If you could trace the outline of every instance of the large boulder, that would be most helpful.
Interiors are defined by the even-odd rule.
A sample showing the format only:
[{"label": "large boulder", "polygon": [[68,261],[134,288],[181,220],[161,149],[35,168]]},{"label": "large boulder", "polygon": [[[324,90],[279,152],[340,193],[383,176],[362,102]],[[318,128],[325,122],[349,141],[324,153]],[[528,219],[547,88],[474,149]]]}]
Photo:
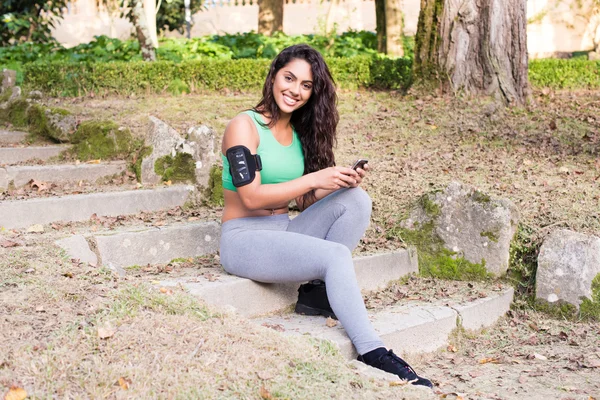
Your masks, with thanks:
[{"label": "large boulder", "polygon": [[[464,266],[473,273],[478,266],[483,267],[491,274],[498,276],[505,274],[508,269],[510,244],[516,231],[519,219],[519,212],[513,203],[506,199],[495,199],[473,188],[453,181],[443,190],[430,193],[423,196],[412,210],[408,218],[401,223],[402,228],[408,231],[405,236],[415,238],[415,245],[421,250],[439,253],[441,258],[431,262],[446,263],[451,259],[465,259]],[[431,244],[424,244],[423,240],[431,240]],[[461,265],[448,268],[460,268]]]},{"label": "large boulder", "polygon": [[548,236],[542,244],[538,257],[538,265],[536,275],[536,298],[551,303],[567,302],[579,309],[585,298],[592,299],[592,281],[600,272],[600,238],[595,236],[583,234],[567,230],[557,230]]},{"label": "large boulder", "polygon": [[208,184],[210,168],[214,163],[216,158],[214,150],[215,133],[211,128],[204,126],[190,128],[188,132],[188,139],[183,138],[177,131],[156,117],[151,116],[147,144],[152,147],[152,153],[142,160],[141,167],[142,184],[155,184],[164,180],[183,181],[190,181],[206,187]]}]

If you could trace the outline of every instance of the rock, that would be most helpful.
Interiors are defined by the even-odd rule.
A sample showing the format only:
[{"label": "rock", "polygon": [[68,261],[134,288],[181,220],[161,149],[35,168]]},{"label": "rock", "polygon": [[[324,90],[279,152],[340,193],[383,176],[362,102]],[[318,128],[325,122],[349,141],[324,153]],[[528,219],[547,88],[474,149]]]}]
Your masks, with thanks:
[{"label": "rock", "polygon": [[29,91],[28,98],[34,100],[38,100],[42,99],[43,95],[41,91],[35,90],[34,90],[30,92]]},{"label": "rock", "polygon": [[588,52],[588,57],[590,61],[599,61],[600,59],[600,53],[596,52],[597,51],[593,51],[589,53]]},{"label": "rock", "polygon": [[215,147],[215,133],[213,129],[205,125],[201,125],[197,127],[193,127],[188,130],[188,134],[189,144],[192,150],[192,155],[194,159],[196,168],[196,183],[205,187],[208,186],[210,170],[211,166],[216,162]]},{"label": "rock", "polygon": [[20,87],[19,86],[15,86],[13,87],[12,88],[12,93],[8,101],[9,103],[21,97],[22,91]]},{"label": "rock", "polygon": [[43,233],[45,230],[43,225],[39,224],[36,224],[31,226],[25,231],[28,233]]},{"label": "rock", "polygon": [[[215,152],[215,131],[209,127],[204,125],[188,129],[188,139],[185,139],[176,131],[163,121],[150,116],[149,141],[148,145],[152,146],[153,151],[149,156],[143,159],[141,166],[143,184],[157,184],[166,176],[168,168],[177,168],[180,176],[185,179],[192,175],[191,179],[201,186],[208,186],[210,170],[216,159]],[[189,163],[193,164],[189,173],[185,173]],[[166,155],[174,158],[172,160],[165,160]],[[177,176],[178,172],[174,172],[172,176]]]},{"label": "rock", "polygon": [[16,84],[16,71],[7,69],[3,69],[2,90],[2,92],[8,88],[13,88]]},{"label": "rock", "polygon": [[557,230],[548,236],[541,246],[538,258],[538,266],[536,274],[536,298],[551,303],[561,301],[569,303],[579,308],[584,297],[592,298],[592,281],[600,272],[600,237],[583,234],[567,230]]},{"label": "rock", "polygon": [[155,117],[150,116],[149,132],[148,135],[149,141],[148,145],[152,146],[152,153],[142,160],[141,168],[142,184],[156,184],[161,182],[162,177],[157,174],[154,167],[155,163],[158,159],[168,155],[175,156],[177,148],[184,144],[184,139],[172,128],[169,125]]},{"label": "rock", "polygon": [[77,129],[77,118],[72,114],[50,109],[46,109],[45,112],[47,123],[49,130],[52,134],[52,137],[60,142],[69,142],[72,135]]},{"label": "rock", "polygon": [[[519,217],[518,211],[512,202],[506,199],[493,199],[489,196],[458,182],[452,182],[444,190],[426,194],[413,209],[408,219],[402,221],[401,226],[405,229],[416,231],[429,227],[434,240],[439,241],[446,251],[446,255],[450,251],[454,258],[461,257],[473,264],[484,264],[487,271],[497,276],[505,274],[508,268],[509,256],[509,247],[517,228]],[[414,243],[418,248],[420,243]],[[421,264],[421,253],[419,256]]]}]

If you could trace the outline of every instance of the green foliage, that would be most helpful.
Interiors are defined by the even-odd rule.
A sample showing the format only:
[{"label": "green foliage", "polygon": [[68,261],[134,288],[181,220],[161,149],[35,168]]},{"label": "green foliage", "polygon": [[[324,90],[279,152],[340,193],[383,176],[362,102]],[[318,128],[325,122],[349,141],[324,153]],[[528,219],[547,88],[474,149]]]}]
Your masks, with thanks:
[{"label": "green foliage", "polygon": [[595,320],[596,321],[600,321],[600,274],[597,274],[592,281],[591,287],[592,293],[591,299],[589,298],[584,298],[580,306],[580,314],[582,318]]},{"label": "green foliage", "polygon": [[497,243],[499,238],[498,233],[496,232],[488,231],[484,231],[486,232],[481,232],[480,235],[481,237],[485,237],[489,239],[492,242]]},{"label": "green foliage", "polygon": [[175,156],[167,155],[156,160],[154,167],[154,169],[157,175],[161,176],[164,182],[171,181],[172,183],[183,182],[195,182],[196,177],[195,172],[195,163],[191,154],[185,153],[177,153]]},{"label": "green foliage", "polygon": [[209,174],[209,179],[206,198],[214,205],[224,206],[224,196],[222,182],[222,176],[223,170],[221,166],[215,164],[211,168]]},{"label": "green foliage", "polygon": [[95,159],[109,160],[112,159],[125,159],[131,154],[135,153],[140,146],[133,138],[128,129],[120,129],[118,125],[111,121],[87,121],[81,123],[71,139],[73,146],[71,151],[79,160],[84,161]]},{"label": "green foliage", "polygon": [[[184,0],[166,0],[160,2],[160,7],[157,11],[156,16],[156,26],[158,32],[177,31],[183,35],[185,28],[185,13]],[[190,9],[192,15],[205,8],[202,0],[190,0]],[[121,0],[129,11],[121,16],[126,16],[133,24],[133,17],[132,13],[133,5],[133,0]]]},{"label": "green foliage", "polygon": [[539,312],[541,312],[558,319],[567,319],[572,320],[577,318],[577,308],[573,305],[567,302],[561,301],[550,303],[542,299],[538,299],[533,302],[533,307]]},{"label": "green foliage", "polygon": [[183,81],[180,79],[176,79],[172,81],[171,81],[167,89],[167,91],[173,95],[180,95],[183,93],[190,93],[190,89],[188,85]]},{"label": "green foliage", "polygon": [[67,0],[0,0],[0,19],[2,23],[0,25],[0,46],[6,46],[24,42],[45,43],[52,42],[51,29],[56,21],[62,17],[62,12],[67,4]]},{"label": "green foliage", "polygon": [[542,242],[536,235],[534,229],[528,226],[520,224],[510,247],[509,254],[509,265],[507,277],[512,283],[515,288],[515,295],[526,298],[533,298],[535,293],[535,289],[537,265],[537,260]]},{"label": "green foliage", "polygon": [[427,193],[419,198],[418,203],[423,209],[427,215],[433,219],[437,218],[441,213],[440,206],[432,200],[430,196],[435,195],[432,193]]},{"label": "green foliage", "polygon": [[593,61],[577,59],[563,60],[565,59],[542,59],[540,60],[531,60],[529,66],[529,79],[532,86],[540,88],[546,87],[554,89],[596,89],[600,88],[600,61]]}]

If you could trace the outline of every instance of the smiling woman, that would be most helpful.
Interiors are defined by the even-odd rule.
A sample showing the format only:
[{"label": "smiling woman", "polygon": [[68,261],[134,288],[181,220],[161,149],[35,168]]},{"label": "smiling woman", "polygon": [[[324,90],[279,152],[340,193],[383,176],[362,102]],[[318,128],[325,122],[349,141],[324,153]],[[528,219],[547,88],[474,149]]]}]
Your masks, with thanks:
[{"label": "smiling woman", "polygon": [[[306,314],[338,317],[356,349],[362,362],[394,374],[417,385],[432,387],[430,380],[419,377],[407,363],[385,347],[370,323],[356,278],[351,253],[368,227],[371,211],[371,198],[359,186],[368,169],[368,163],[355,169],[336,166],[333,151],[339,117],[336,106],[337,100],[334,81],[320,53],[306,45],[296,45],[283,50],[272,63],[263,88],[263,97],[255,107],[236,116],[226,127],[222,143],[224,203],[220,249],[221,261],[226,272],[265,283],[319,281],[301,286],[296,311]],[[287,214],[289,202],[295,200],[302,213],[291,221]]]}]

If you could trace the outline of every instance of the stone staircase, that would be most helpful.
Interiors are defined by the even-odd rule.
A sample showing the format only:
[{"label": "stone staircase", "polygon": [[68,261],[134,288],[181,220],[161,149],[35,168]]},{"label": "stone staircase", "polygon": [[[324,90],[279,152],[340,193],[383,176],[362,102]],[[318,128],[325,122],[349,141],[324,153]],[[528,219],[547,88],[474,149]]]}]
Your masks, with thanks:
[{"label": "stone staircase", "polygon": [[[128,274],[127,267],[167,263],[174,259],[217,254],[220,225],[215,217],[206,220],[191,218],[151,225],[138,222],[125,222],[113,229],[96,230],[85,224],[93,218],[131,215],[142,212],[152,214],[184,205],[193,187],[184,185],[160,186],[151,188],[105,187],[99,184],[95,193],[74,193],[32,198],[10,198],[0,201],[0,229],[24,230],[33,225],[82,221],[78,228],[56,229],[51,233],[57,245],[64,249],[69,256],[97,266],[103,265],[120,274]],[[226,310],[234,310],[259,324],[279,330],[284,334],[310,335],[336,342],[345,356],[350,358],[355,356],[353,348],[339,323],[335,326],[321,317],[298,316],[289,311],[296,300],[298,284],[264,284],[229,275],[219,268],[213,268],[209,278],[199,273],[153,282],[158,288],[179,287],[207,303]],[[452,332],[459,327],[476,331],[492,325],[508,311],[514,293],[510,287],[488,293],[485,297],[471,300],[450,301],[445,299],[427,301],[410,299],[369,313],[374,325],[389,347],[402,354],[430,352],[446,346]],[[94,181],[104,177],[123,173],[126,167],[124,162],[70,165],[52,163],[52,159],[65,148],[61,146],[31,147],[23,145],[25,133],[0,131],[0,192],[8,187],[25,185],[32,179],[50,182],[78,182],[82,180]],[[395,252],[356,257],[355,264],[358,281],[363,291],[378,291],[384,289],[389,283],[418,272],[417,256],[414,250],[401,250]],[[32,160],[46,160],[42,165],[31,165]]]}]

